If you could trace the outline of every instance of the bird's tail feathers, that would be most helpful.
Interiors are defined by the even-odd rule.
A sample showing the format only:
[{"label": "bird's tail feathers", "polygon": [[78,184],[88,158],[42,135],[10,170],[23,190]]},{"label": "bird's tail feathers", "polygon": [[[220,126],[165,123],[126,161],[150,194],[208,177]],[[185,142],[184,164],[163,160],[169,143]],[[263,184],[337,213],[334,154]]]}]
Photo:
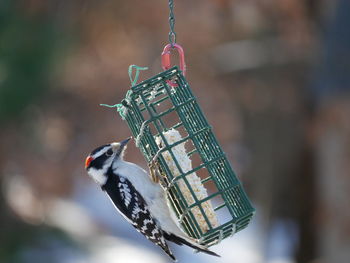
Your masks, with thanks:
[{"label": "bird's tail feathers", "polygon": [[157,245],[161,247],[166,254],[175,262],[177,262],[177,260],[172,252],[169,248],[167,244],[165,242],[164,244],[160,243],[156,243]]},{"label": "bird's tail feathers", "polygon": [[221,256],[203,246],[199,244],[195,243],[195,241],[185,237],[181,236],[182,237],[173,234],[171,233],[164,233],[164,237],[168,240],[173,242],[179,245],[186,245],[194,249],[199,251],[213,256],[219,257]]},{"label": "bird's tail feathers", "polygon": [[177,260],[171,251],[168,249],[167,250],[163,249],[170,258],[175,262],[177,262]]}]

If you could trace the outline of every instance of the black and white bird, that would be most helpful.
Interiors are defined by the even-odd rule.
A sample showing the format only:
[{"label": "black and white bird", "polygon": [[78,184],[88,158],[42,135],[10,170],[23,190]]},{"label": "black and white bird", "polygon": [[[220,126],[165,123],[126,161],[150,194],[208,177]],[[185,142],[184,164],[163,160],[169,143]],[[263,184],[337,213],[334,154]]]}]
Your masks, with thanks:
[{"label": "black and white bird", "polygon": [[98,147],[86,158],[85,167],[89,176],[105,191],[121,215],[149,240],[161,247],[173,260],[177,260],[170,250],[166,241],[171,241],[179,245],[186,245],[199,251],[215,256],[219,255],[196,243],[195,240],[186,236],[174,221],[166,201],[165,192],[159,184],[152,181],[152,180],[145,170],[133,163],[128,162],[123,159],[127,143],[129,142],[130,138],[121,142],[108,144]]}]

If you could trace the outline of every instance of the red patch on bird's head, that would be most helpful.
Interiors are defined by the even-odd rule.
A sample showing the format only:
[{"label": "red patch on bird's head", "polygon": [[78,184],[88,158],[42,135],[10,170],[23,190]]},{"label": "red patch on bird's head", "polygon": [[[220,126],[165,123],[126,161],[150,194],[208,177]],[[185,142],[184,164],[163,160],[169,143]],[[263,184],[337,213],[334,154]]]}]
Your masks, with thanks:
[{"label": "red patch on bird's head", "polygon": [[88,168],[90,164],[93,159],[93,157],[89,156],[88,156],[85,161],[85,168]]}]

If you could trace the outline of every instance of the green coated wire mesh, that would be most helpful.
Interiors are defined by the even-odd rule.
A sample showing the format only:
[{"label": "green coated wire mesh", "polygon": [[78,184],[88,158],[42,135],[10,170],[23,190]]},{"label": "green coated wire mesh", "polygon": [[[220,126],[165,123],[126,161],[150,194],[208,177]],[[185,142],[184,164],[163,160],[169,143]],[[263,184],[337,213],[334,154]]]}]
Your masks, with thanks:
[{"label": "green coated wire mesh", "polygon": [[[241,230],[247,226],[255,211],[217,141],[192,92],[185,78],[177,67],[172,68],[134,86],[129,91],[118,110],[123,119],[127,121],[138,146],[149,164],[153,175],[160,178],[162,185],[166,188],[169,201],[184,231],[190,236],[199,240],[201,244],[208,246],[213,245]],[[170,81],[177,86],[169,85]]]}]

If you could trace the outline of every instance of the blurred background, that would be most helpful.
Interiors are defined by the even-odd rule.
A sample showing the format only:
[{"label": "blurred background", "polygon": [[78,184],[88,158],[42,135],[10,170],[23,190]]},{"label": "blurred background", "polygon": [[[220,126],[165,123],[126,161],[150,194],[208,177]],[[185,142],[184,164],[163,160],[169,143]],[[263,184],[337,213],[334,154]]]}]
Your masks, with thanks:
[{"label": "blurred background", "polygon": [[[346,0],[175,0],[177,42],[184,47],[188,69],[187,78],[219,140],[257,210],[253,221],[248,228],[212,248],[221,258],[192,253],[192,249],[171,245],[180,262],[291,263],[301,262],[320,263],[350,263],[350,62],[350,2]],[[117,214],[110,202],[84,171],[84,160],[88,153],[97,146],[126,138],[130,132],[115,110],[101,107],[100,103],[116,104],[122,100],[130,86],[127,71],[130,64],[150,67],[140,75],[143,80],[161,71],[160,54],[168,39],[168,4],[166,0],[102,0],[0,0],[0,263],[25,263],[170,262],[166,255],[139,234]],[[147,167],[143,158],[134,145],[129,145],[127,159]]]}]

